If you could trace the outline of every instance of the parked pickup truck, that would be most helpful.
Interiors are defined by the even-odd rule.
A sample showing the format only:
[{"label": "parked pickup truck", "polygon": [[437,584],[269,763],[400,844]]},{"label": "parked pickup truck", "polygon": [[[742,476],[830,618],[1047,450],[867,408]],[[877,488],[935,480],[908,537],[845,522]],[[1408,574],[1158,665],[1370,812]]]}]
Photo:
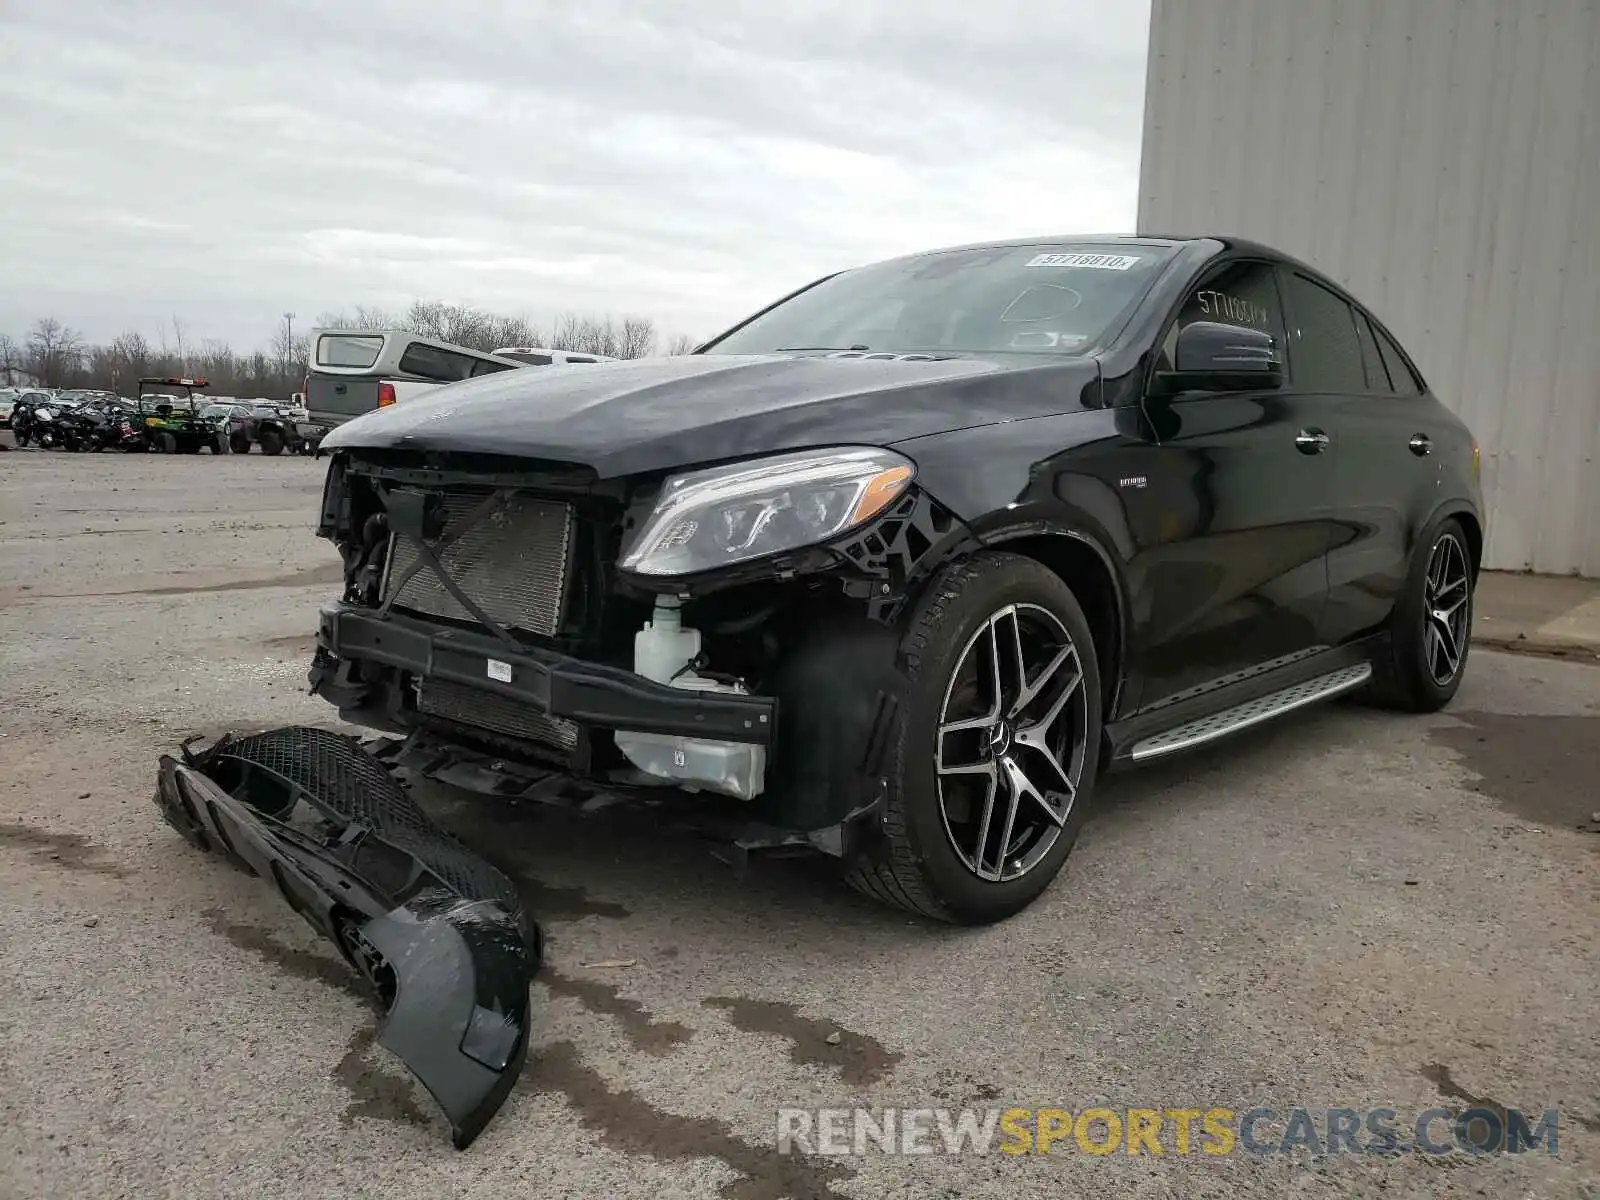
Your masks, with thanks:
[{"label": "parked pickup truck", "polygon": [[519,369],[529,364],[403,331],[374,329],[345,329],[313,332],[311,361],[306,383],[306,405],[312,422],[325,428],[336,427],[352,418],[392,404],[433,387],[506,370]]}]

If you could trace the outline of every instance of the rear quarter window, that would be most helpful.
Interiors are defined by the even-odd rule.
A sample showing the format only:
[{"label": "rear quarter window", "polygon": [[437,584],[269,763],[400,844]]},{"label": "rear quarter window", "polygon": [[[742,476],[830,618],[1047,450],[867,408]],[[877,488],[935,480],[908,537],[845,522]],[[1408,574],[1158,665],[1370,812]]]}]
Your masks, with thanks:
[{"label": "rear quarter window", "polygon": [[1380,327],[1374,325],[1373,329],[1379,350],[1395,393],[1403,395],[1413,395],[1420,394],[1422,390],[1420,382],[1407,365],[1394,340]]},{"label": "rear quarter window", "polygon": [[352,368],[369,368],[376,363],[383,346],[383,337],[372,336],[324,335],[318,339],[317,356],[317,365]]}]

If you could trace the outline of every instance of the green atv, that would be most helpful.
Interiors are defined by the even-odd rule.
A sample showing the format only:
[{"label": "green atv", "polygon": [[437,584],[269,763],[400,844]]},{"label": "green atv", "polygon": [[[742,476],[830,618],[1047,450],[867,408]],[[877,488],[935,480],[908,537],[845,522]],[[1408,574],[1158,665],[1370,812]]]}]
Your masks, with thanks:
[{"label": "green atv", "polygon": [[209,386],[205,380],[184,378],[143,378],[139,380],[135,423],[141,431],[146,448],[156,452],[194,454],[207,447],[216,456],[228,450],[227,434],[202,415],[202,406],[196,402],[195,391]]}]

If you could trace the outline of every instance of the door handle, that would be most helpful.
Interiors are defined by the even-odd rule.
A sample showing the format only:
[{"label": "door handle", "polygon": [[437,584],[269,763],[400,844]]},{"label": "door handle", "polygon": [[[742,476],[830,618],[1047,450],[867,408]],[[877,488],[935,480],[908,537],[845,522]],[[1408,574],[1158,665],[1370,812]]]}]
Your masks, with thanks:
[{"label": "door handle", "polygon": [[1432,446],[1431,440],[1424,433],[1417,433],[1410,438],[1408,446],[1412,453],[1418,456],[1430,455]]},{"label": "door handle", "polygon": [[1313,455],[1322,453],[1330,444],[1331,438],[1323,431],[1316,428],[1309,428],[1300,430],[1295,439],[1296,448],[1303,454]]}]

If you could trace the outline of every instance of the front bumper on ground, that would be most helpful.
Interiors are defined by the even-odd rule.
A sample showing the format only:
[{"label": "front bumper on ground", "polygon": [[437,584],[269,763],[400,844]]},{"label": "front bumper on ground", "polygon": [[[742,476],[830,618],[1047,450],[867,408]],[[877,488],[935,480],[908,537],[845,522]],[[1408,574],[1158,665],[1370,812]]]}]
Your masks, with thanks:
[{"label": "front bumper on ground", "polygon": [[293,727],[243,738],[225,737],[203,752],[161,757],[156,798],[167,821],[199,848],[220,853],[237,866],[270,882],[305,920],[335,944],[348,963],[368,982],[386,1009],[378,1042],[397,1055],[435,1097],[451,1123],[454,1145],[463,1149],[481,1132],[514,1087],[527,1055],[529,979],[540,963],[539,927],[524,914],[511,881],[437,828],[380,763],[351,739],[315,728]]},{"label": "front bumper on ground", "polygon": [[699,691],[664,685],[624,669],[580,660],[551,650],[522,646],[513,651],[493,636],[333,602],[321,608],[317,641],[319,653],[311,672],[312,692],[324,694],[341,708],[361,704],[360,695],[336,695],[337,660],[373,662],[417,676],[476,688],[525,705],[537,712],[596,727],[764,745],[771,744],[777,724],[776,697]]}]

